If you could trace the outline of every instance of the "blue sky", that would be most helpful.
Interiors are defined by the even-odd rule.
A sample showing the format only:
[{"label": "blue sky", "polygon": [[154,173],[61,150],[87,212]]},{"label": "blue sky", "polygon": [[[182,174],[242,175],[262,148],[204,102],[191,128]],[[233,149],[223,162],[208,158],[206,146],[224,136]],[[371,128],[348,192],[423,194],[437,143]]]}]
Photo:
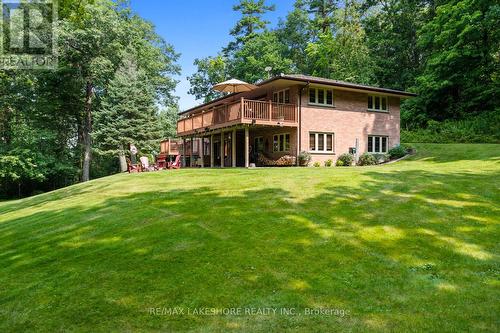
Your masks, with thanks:
[{"label": "blue sky", "polygon": [[[131,0],[132,9],[141,16],[155,25],[157,33],[175,47],[176,52],[181,53],[179,63],[182,68],[176,93],[180,98],[179,102],[181,110],[187,109],[200,103],[192,95],[188,95],[189,83],[185,78],[197,70],[193,64],[194,59],[214,55],[231,40],[229,32],[239,18],[239,14],[233,11],[232,7],[238,0]],[[280,17],[284,18],[293,7],[294,0],[267,0],[267,4],[276,4],[276,11],[264,16],[267,20],[271,21],[271,26],[275,26]]]}]

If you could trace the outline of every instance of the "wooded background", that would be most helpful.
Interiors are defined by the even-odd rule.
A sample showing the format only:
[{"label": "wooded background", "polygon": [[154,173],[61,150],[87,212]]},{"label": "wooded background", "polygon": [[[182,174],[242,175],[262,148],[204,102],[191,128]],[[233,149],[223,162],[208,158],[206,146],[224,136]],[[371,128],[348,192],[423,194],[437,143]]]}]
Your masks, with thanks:
[{"label": "wooded background", "polygon": [[[249,82],[256,82],[281,73],[298,73],[415,92],[419,96],[402,103],[402,140],[408,142],[500,142],[499,74],[500,60],[500,5],[497,1],[475,0],[450,1],[376,0],[296,0],[292,11],[273,27],[262,17],[275,9],[273,3],[262,0],[241,0],[232,8],[241,14],[230,34],[233,40],[218,53],[195,61],[198,71],[188,78],[191,84],[190,93],[205,102],[219,96],[211,88],[214,84],[233,77]],[[158,152],[160,139],[174,136],[178,111],[174,77],[180,74],[176,50],[158,35],[151,24],[132,12],[127,2],[106,0],[59,0],[59,67],[51,71],[0,70],[0,198],[30,195],[119,172],[118,157],[127,153],[128,143],[135,143],[141,155],[150,156]],[[264,70],[272,66],[270,74]]]}]

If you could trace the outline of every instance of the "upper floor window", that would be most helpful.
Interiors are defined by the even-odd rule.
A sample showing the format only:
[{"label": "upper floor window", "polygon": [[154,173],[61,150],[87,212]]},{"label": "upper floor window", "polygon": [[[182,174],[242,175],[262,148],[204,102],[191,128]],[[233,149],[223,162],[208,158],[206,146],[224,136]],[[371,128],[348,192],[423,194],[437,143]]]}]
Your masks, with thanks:
[{"label": "upper floor window", "polygon": [[319,88],[310,88],[309,91],[309,104],[321,105],[328,106],[334,106],[333,95],[333,90],[331,89]]},{"label": "upper floor window", "polygon": [[388,97],[384,96],[369,95],[368,98],[368,110],[371,111],[388,111],[388,107],[387,98]]},{"label": "upper floor window", "polygon": [[388,149],[388,137],[386,136],[368,136],[368,152],[371,153],[387,153]]},{"label": "upper floor window", "polygon": [[315,152],[319,152],[332,153],[333,151],[334,134],[332,133],[312,133],[312,131],[309,135],[310,147],[310,151]]},{"label": "upper floor window", "polygon": [[290,103],[290,89],[285,89],[283,90],[277,91],[273,93],[273,102],[278,103],[286,103],[286,104]]},{"label": "upper floor window", "polygon": [[279,134],[273,136],[273,151],[276,152],[286,152],[290,150],[290,134]]}]

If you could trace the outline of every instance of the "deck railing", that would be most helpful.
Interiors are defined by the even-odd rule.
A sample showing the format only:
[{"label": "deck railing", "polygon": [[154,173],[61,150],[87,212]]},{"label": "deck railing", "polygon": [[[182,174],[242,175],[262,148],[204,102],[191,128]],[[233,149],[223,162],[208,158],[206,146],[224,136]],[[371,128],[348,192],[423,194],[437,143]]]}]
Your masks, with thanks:
[{"label": "deck railing", "polygon": [[268,123],[278,122],[284,124],[297,124],[297,107],[293,104],[276,103],[269,101],[248,100],[242,98],[241,100],[206,110],[186,118],[180,119],[177,124],[177,133],[181,134],[198,130],[203,130],[208,127],[209,128],[213,126],[228,123],[242,123],[251,121],[257,123],[270,124]]}]

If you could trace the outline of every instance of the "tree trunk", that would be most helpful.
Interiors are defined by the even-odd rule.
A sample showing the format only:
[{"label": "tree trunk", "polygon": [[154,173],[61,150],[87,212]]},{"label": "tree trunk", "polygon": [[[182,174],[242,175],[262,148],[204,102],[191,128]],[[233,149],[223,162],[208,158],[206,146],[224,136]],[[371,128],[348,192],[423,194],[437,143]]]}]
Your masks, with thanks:
[{"label": "tree trunk", "polygon": [[119,150],[119,158],[120,168],[121,172],[126,172],[127,170],[127,164],[125,155],[123,145],[120,145]]},{"label": "tree trunk", "polygon": [[92,109],[93,85],[91,81],[87,81],[86,90],[85,113],[83,128],[83,154],[82,177],[82,182],[90,181],[90,174],[91,152],[91,146],[92,114],[91,115]]}]

